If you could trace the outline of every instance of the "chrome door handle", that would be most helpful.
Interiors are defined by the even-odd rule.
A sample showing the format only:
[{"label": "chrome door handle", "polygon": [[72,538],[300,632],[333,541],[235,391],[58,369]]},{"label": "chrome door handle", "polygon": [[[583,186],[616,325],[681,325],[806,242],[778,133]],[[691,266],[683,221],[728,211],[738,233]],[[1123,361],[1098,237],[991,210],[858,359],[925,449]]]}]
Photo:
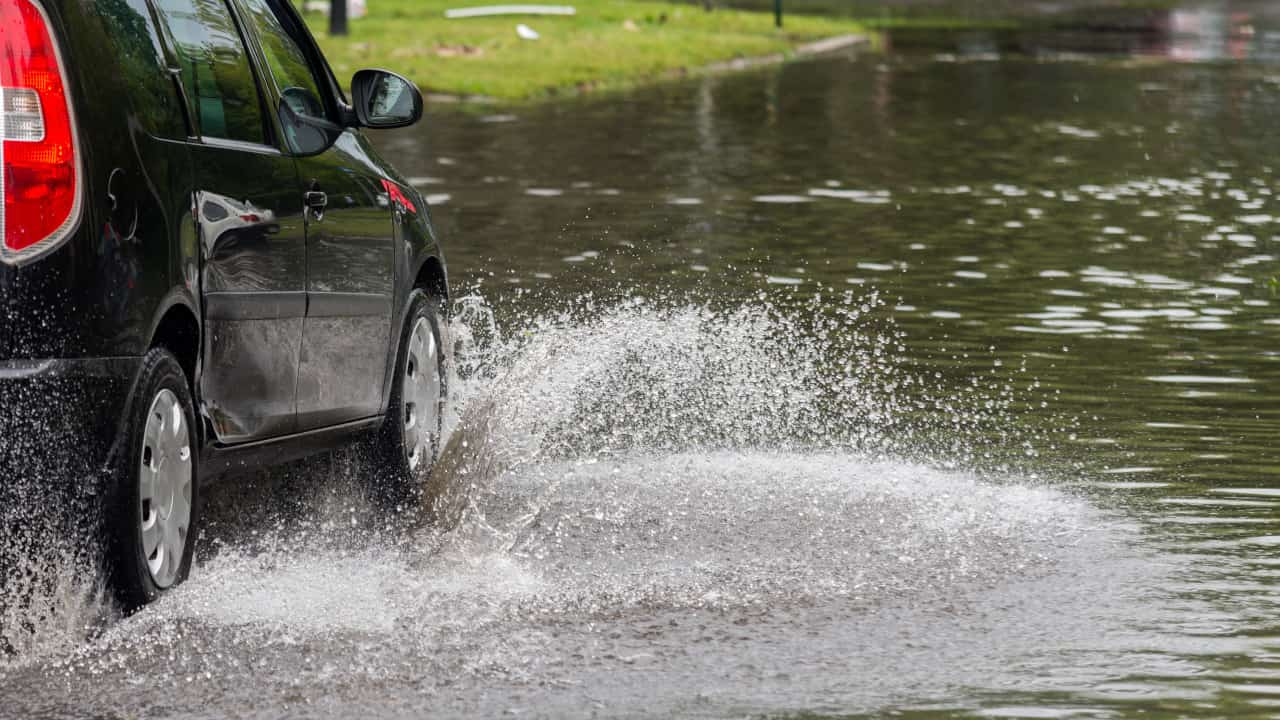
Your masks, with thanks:
[{"label": "chrome door handle", "polygon": [[327,205],[327,196],[324,192],[312,190],[305,193],[304,199],[305,205],[317,221],[322,220],[325,209]]}]

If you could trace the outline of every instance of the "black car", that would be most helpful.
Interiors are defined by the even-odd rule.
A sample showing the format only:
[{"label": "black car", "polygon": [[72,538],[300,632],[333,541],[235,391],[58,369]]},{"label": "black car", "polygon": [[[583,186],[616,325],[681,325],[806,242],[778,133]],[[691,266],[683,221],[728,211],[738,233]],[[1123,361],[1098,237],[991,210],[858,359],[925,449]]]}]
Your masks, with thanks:
[{"label": "black car", "polygon": [[0,484],[28,488],[25,513],[44,511],[28,489],[82,488],[100,513],[109,581],[126,606],[142,605],[186,578],[197,533],[201,494],[210,481],[235,469],[283,462],[358,440],[366,444],[378,497],[397,504],[412,498],[439,451],[445,380],[442,319],[448,290],[445,264],[422,197],[376,154],[360,128],[404,127],[420,119],[423,99],[414,84],[386,70],[361,70],[352,78],[348,100],[302,20],[288,0],[0,0],[0,467]]}]

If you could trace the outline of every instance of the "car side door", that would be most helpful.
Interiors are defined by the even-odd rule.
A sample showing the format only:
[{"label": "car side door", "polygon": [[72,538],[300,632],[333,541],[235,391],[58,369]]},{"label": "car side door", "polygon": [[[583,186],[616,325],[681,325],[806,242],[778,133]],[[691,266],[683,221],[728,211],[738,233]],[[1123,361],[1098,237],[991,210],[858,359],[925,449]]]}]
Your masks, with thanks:
[{"label": "car side door", "polygon": [[371,158],[366,138],[343,121],[344,108],[322,59],[292,9],[281,0],[236,0],[254,31],[258,52],[274,83],[279,102],[278,119],[294,155],[302,187],[310,205],[306,218],[307,278],[307,306],[299,368],[297,404],[299,429],[303,430],[374,416],[381,412],[387,361],[393,339],[391,324],[395,284],[393,254],[393,212],[381,171]]},{"label": "car side door", "polygon": [[195,171],[192,210],[198,230],[201,260],[201,291],[205,316],[199,392],[202,412],[210,420],[218,441],[229,444],[289,434],[296,430],[296,388],[306,303],[306,254],[304,208],[294,160],[279,147],[240,26],[224,0],[154,0],[172,71],[183,89],[192,136],[188,139]]}]

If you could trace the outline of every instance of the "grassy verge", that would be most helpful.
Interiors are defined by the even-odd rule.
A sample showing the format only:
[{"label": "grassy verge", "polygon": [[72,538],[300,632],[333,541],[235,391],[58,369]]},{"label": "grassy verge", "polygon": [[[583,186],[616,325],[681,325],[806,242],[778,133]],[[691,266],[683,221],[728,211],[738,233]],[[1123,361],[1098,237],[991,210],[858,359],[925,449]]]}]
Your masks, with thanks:
[{"label": "grassy verge", "polygon": [[[786,15],[784,29],[775,29],[771,13],[721,9],[709,13],[694,5],[630,0],[549,0],[577,7],[575,17],[515,16],[445,20],[444,9],[497,3],[501,0],[369,0],[369,16],[351,23],[349,37],[329,38],[325,16],[308,14],[308,22],[341,81],[361,67],[386,67],[411,77],[426,91],[516,101],[587,89],[621,87],[736,58],[788,53],[804,43],[826,37],[861,32],[866,26],[852,19]],[[540,32],[540,40],[522,40],[514,29],[521,22]]]}]

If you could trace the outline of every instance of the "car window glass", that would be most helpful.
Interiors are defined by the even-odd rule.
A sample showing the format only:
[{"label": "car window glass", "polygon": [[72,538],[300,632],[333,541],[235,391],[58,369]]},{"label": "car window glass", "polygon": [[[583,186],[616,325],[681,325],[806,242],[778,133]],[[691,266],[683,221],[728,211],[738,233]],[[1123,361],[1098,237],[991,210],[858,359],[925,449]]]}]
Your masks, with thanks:
[{"label": "car window glass", "polygon": [[108,39],[120,64],[122,85],[130,99],[134,116],[138,118],[146,132],[158,137],[173,138],[185,138],[187,134],[179,97],[169,75],[157,35],[144,0],[99,0],[95,6],[103,21]]},{"label": "car window glass", "polygon": [[174,40],[186,90],[193,103],[202,136],[265,144],[265,139],[260,98],[243,42],[223,0],[157,0],[156,5]]},{"label": "car window glass", "polygon": [[286,137],[292,149],[303,154],[321,150],[328,142],[324,134],[289,114],[307,118],[330,121],[320,89],[321,85],[300,44],[286,29],[285,25],[267,0],[243,0],[251,22],[255,26],[268,67],[288,110],[281,119]]}]

